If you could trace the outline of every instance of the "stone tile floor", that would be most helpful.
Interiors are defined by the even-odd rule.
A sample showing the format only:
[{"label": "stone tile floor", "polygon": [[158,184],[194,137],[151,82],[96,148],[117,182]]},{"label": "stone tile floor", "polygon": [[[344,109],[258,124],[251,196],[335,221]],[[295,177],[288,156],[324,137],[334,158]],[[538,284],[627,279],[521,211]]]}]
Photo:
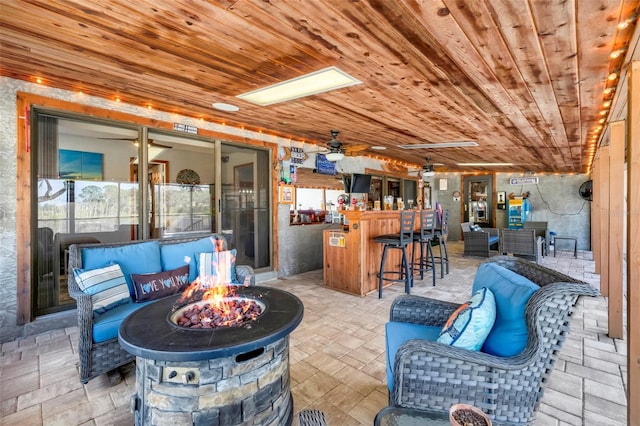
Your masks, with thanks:
[{"label": "stone tile floor", "polygon": [[[290,343],[291,385],[296,411],[306,408],[323,410],[331,426],[372,425],[375,414],[388,403],[385,374],[384,327],[392,300],[404,292],[401,284],[384,289],[383,300],[374,293],[362,298],[322,288],[322,271],[313,271],[263,284],[290,291],[304,301],[305,311],[304,322],[292,333]],[[134,421],[129,409],[130,396],[135,393],[135,369],[132,364],[123,368],[124,380],[117,386],[109,386],[106,374],[84,385],[79,383],[77,368],[77,327],[72,327],[2,343],[0,361],[0,425],[130,425]],[[607,337],[607,300],[600,298],[580,298],[571,323],[571,329],[547,388],[537,415],[536,425],[626,425],[626,341]],[[462,243],[450,242],[451,274],[437,280],[437,287],[432,287],[428,278],[416,282],[413,294],[463,303],[468,298],[476,268],[482,259],[461,257]],[[542,264],[599,286],[599,276],[595,274],[591,252],[580,251],[576,260],[570,252],[558,252],[558,257],[546,257]]]}]

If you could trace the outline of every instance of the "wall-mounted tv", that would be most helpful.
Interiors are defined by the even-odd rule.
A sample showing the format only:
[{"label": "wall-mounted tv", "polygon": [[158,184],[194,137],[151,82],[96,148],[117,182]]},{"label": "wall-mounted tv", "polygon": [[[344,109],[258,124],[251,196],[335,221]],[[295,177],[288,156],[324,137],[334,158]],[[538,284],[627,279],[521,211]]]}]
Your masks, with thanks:
[{"label": "wall-mounted tv", "polygon": [[353,174],[350,189],[350,193],[369,193],[371,185],[371,175],[357,174]]}]

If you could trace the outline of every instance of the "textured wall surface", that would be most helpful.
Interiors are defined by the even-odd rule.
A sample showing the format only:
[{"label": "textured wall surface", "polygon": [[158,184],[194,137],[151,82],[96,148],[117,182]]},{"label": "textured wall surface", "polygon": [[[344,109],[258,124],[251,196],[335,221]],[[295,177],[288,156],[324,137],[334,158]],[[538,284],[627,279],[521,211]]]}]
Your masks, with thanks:
[{"label": "textured wall surface", "polygon": [[21,328],[16,326],[17,299],[16,292],[17,284],[16,241],[16,150],[17,128],[15,86],[11,84],[14,80],[0,78],[0,140],[0,192],[0,342],[15,336],[20,332]]},{"label": "textured wall surface", "polygon": [[323,268],[323,231],[327,229],[339,228],[339,225],[326,225],[322,224],[312,225],[289,226],[289,205],[278,204],[278,257],[279,261],[278,272],[278,277],[284,277],[304,272]]}]

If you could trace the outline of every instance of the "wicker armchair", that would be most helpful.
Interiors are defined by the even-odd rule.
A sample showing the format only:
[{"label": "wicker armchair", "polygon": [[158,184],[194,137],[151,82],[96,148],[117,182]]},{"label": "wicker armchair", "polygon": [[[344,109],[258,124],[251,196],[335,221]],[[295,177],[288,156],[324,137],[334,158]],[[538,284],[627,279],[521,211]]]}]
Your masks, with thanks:
[{"label": "wicker armchair", "polygon": [[543,244],[544,249],[543,256],[548,256],[550,248],[550,231],[548,228],[548,222],[544,221],[525,221],[524,224],[524,229],[535,229],[537,237],[541,237],[544,239]]},{"label": "wicker armchair", "polygon": [[498,228],[483,228],[482,231],[471,231],[469,222],[462,222],[461,226],[464,242],[464,255],[467,256],[490,257],[491,248],[495,247],[496,252],[498,250],[499,238]]},{"label": "wicker armchair", "polygon": [[515,256],[520,257],[539,263],[541,260],[544,242],[542,237],[537,237],[537,229],[500,229],[500,254],[511,254]]},{"label": "wicker armchair", "polygon": [[[489,415],[495,424],[532,424],[550,373],[554,366],[558,353],[568,331],[572,308],[580,295],[596,296],[599,292],[588,284],[523,259],[506,256],[496,256],[484,262],[494,262],[527,278],[540,286],[527,303],[526,316],[528,339],[525,349],[517,355],[510,357],[500,357],[481,352],[475,352],[425,340],[410,340],[402,344],[396,353],[393,368],[393,388],[390,392],[390,405],[433,411],[447,411],[454,403],[466,403],[474,405]],[[433,326],[442,326],[459,305],[422,297],[405,295],[396,299],[391,306],[391,320]]]},{"label": "wicker armchair", "polygon": [[[98,343],[93,341],[93,305],[91,297],[80,289],[72,272],[73,268],[82,268],[82,249],[99,247],[104,248],[121,246],[151,241],[149,240],[113,243],[73,244],[69,248],[68,288],[70,296],[76,300],[77,306],[77,315],[79,331],[79,340],[80,380],[84,385],[90,380],[102,374],[107,373],[134,360],[134,356],[122,349],[117,338]],[[250,266],[236,265],[237,282],[244,282],[245,277],[249,277],[250,286],[255,284],[255,278],[253,270]],[[161,244],[170,244],[181,243],[201,239],[202,235],[195,237],[164,239],[157,240]],[[224,241],[221,249],[226,250],[227,246],[225,238],[213,233],[212,238]],[[117,383],[121,379],[117,376]]]}]

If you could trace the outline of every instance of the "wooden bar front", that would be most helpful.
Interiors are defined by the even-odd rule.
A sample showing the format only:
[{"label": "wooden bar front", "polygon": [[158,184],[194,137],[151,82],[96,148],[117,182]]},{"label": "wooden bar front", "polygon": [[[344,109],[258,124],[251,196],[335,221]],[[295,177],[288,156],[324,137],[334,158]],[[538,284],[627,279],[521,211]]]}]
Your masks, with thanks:
[{"label": "wooden bar front", "polygon": [[[384,234],[399,234],[400,228],[400,211],[349,211],[345,212],[349,227],[349,232],[338,229],[324,231],[323,240],[324,286],[333,289],[355,295],[363,296],[378,289],[378,281],[377,274],[379,270],[382,253],[383,245],[372,241],[375,237]],[[399,270],[401,261],[401,250],[387,250],[386,270]],[[419,229],[419,211],[416,211],[416,228]],[[384,287],[388,286],[393,283],[385,282]],[[408,253],[411,257],[411,248]]]}]

